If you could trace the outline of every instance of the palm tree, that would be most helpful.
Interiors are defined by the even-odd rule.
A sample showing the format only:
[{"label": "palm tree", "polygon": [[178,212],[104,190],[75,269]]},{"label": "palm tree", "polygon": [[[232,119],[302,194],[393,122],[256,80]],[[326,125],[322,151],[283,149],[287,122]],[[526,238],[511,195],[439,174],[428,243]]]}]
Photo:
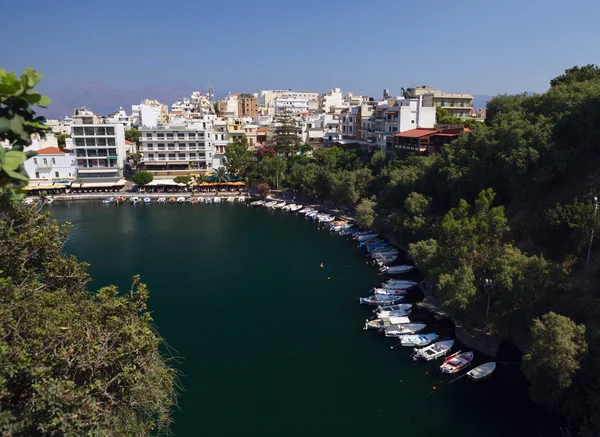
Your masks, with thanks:
[{"label": "palm tree", "polygon": [[230,179],[226,169],[224,167],[220,167],[216,169],[215,168],[213,174],[216,178],[217,183],[221,183],[228,182],[229,180]]}]

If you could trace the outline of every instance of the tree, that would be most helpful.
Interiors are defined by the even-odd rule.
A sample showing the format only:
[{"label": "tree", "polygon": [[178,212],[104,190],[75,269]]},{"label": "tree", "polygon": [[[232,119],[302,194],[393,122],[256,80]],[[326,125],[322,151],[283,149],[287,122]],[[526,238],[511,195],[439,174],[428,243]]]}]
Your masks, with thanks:
[{"label": "tree", "polygon": [[367,199],[363,199],[357,206],[355,216],[357,225],[362,228],[370,228],[374,222],[376,214],[374,210],[376,203],[371,200]]},{"label": "tree", "polygon": [[575,375],[579,369],[581,361],[587,350],[587,344],[585,340],[585,326],[577,324],[567,317],[551,312],[533,321],[531,332],[533,343],[530,352],[523,357],[522,369],[530,383],[530,393],[534,401],[548,407],[557,407],[572,385]]},{"label": "tree", "polygon": [[576,66],[569,69],[566,69],[564,74],[553,78],[550,82],[551,87],[554,87],[558,85],[569,85],[575,82],[581,82],[600,78],[600,68],[596,65],[592,64],[588,64],[588,65],[581,67]]},{"label": "tree", "polygon": [[257,190],[259,194],[259,195],[262,199],[266,199],[268,195],[269,195],[271,190],[269,184],[267,183],[262,183],[257,186]]},{"label": "tree", "polygon": [[4,205],[11,201],[19,200],[24,196],[20,190],[28,183],[28,177],[23,165],[28,158],[35,156],[36,152],[24,152],[24,148],[31,143],[31,136],[36,133],[43,137],[48,128],[43,124],[44,118],[36,115],[33,106],[46,107],[50,103],[50,99],[33,90],[43,76],[43,75],[28,67],[19,79],[14,73],[0,69],[0,142],[6,141],[11,147],[8,151],[0,145],[0,205]]},{"label": "tree", "polygon": [[141,136],[141,132],[139,131],[137,127],[133,126],[131,128],[125,131],[125,138],[126,140],[134,143],[139,146],[139,140]]},{"label": "tree", "polygon": [[258,170],[263,180],[269,181],[273,184],[275,184],[277,191],[279,188],[280,177],[282,178],[283,173],[286,168],[286,164],[283,158],[279,156],[268,157],[268,155],[262,159],[258,166]]},{"label": "tree", "polygon": [[132,176],[133,183],[134,182],[140,187],[142,187],[148,184],[153,181],[154,177],[152,173],[148,171],[140,171],[136,173]]},{"label": "tree", "polygon": [[127,155],[127,159],[131,159],[133,161],[134,167],[138,167],[137,166],[143,157],[142,153],[140,152],[136,152],[134,153],[130,153]]},{"label": "tree", "polygon": [[58,146],[60,149],[64,149],[66,146],[66,140],[67,138],[71,138],[71,135],[69,134],[60,134],[56,137]]},{"label": "tree", "polygon": [[181,176],[176,176],[173,180],[175,183],[189,185],[192,179],[191,176],[187,175],[179,175]]},{"label": "tree", "polygon": [[229,181],[229,176],[225,167],[220,167],[216,169],[214,169],[213,176],[215,177],[217,182],[222,183]]},{"label": "tree", "polygon": [[148,290],[136,276],[129,291],[121,293],[112,285],[94,292],[88,291],[87,265],[64,253],[63,247],[68,227],[50,219],[49,213],[41,214],[30,208],[15,204],[0,220],[0,377],[0,434],[13,436],[138,435],[168,434],[170,413],[176,402],[176,375],[160,352],[164,342],[153,326],[151,316],[147,309]]},{"label": "tree", "polygon": [[271,139],[271,145],[277,152],[288,156],[295,152],[302,144],[301,138],[298,134],[299,128],[298,124],[293,115],[284,113],[275,118],[273,131],[273,135]]},{"label": "tree", "polygon": [[245,134],[241,138],[237,137],[230,143],[226,146],[225,153],[224,165],[229,174],[235,175],[243,177],[245,176],[251,161],[251,154],[248,150],[248,140]]}]

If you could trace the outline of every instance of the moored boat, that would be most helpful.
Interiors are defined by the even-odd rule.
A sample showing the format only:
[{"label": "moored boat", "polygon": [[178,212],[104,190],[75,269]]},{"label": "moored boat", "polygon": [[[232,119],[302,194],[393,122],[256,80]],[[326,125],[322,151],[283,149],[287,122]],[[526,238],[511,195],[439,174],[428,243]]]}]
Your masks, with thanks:
[{"label": "moored boat", "polygon": [[144,203],[148,204],[151,203],[151,199],[150,197],[146,197],[143,199]]},{"label": "moored boat", "polygon": [[382,329],[388,326],[400,324],[410,324],[410,319],[405,316],[393,316],[391,317],[381,317],[377,319],[371,320],[366,319],[365,325],[365,329]]},{"label": "moored boat", "polygon": [[402,289],[407,289],[417,285],[417,282],[408,280],[395,280],[391,279],[381,284],[382,289],[383,288]]},{"label": "moored boat", "polygon": [[376,295],[391,296],[400,296],[405,294],[408,292],[405,290],[392,289],[382,288],[375,288],[369,291],[372,292]]},{"label": "moored boat", "polygon": [[415,353],[413,357],[414,360],[419,359],[423,359],[427,361],[436,359],[447,354],[451,349],[454,344],[454,340],[449,339],[437,342],[423,348],[415,349]]},{"label": "moored boat", "polygon": [[102,200],[103,204],[114,204],[115,200],[114,197],[111,197],[107,199]]},{"label": "moored boat", "polygon": [[176,199],[177,203],[185,203],[185,197],[181,196]]},{"label": "moored boat", "polygon": [[157,202],[160,203],[164,203],[166,202],[166,198],[162,197],[161,197],[157,199]]},{"label": "moored boat", "polygon": [[413,323],[409,323],[411,324],[392,325],[384,328],[385,336],[388,337],[400,337],[409,334],[415,334],[421,331],[426,328],[426,324]]},{"label": "moored boat", "polygon": [[426,346],[439,338],[438,334],[432,333],[427,333],[429,334],[411,335],[405,336],[401,338],[401,346]]},{"label": "moored boat", "polygon": [[134,205],[141,203],[142,200],[139,197],[135,196],[137,197],[133,197],[130,199],[130,203]]},{"label": "moored boat", "polygon": [[488,378],[493,373],[496,368],[496,362],[489,362],[484,364],[483,364],[474,368],[467,373],[468,378],[474,381],[479,381]]},{"label": "moored boat", "polygon": [[399,274],[408,272],[414,269],[414,266],[406,265],[401,265],[399,266],[385,266],[381,267],[380,272],[391,275],[395,274]]},{"label": "moored boat", "polygon": [[219,203],[221,202],[221,198],[217,196],[213,198],[213,203]]},{"label": "moored boat", "polygon": [[452,374],[464,369],[470,365],[473,359],[473,352],[469,351],[465,352],[460,351],[446,358],[443,363],[440,367],[442,373]]},{"label": "moored boat", "polygon": [[380,306],[372,312],[379,313],[380,313],[388,311],[398,311],[409,310],[412,308],[412,304],[396,304],[394,305]]},{"label": "moored boat", "polygon": [[265,201],[263,200],[256,200],[258,201],[254,201],[249,204],[252,206],[261,206],[265,204]]},{"label": "moored boat", "polygon": [[362,304],[374,306],[381,305],[381,304],[386,305],[393,305],[399,303],[403,300],[404,296],[396,296],[376,295],[366,297],[360,297],[358,301]]}]

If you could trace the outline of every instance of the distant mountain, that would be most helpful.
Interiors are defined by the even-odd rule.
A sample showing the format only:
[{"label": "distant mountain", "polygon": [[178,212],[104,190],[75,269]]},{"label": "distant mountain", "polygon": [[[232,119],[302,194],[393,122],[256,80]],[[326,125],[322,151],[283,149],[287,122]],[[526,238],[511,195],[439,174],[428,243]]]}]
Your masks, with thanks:
[{"label": "distant mountain", "polygon": [[131,112],[131,105],[138,104],[145,99],[155,99],[170,106],[177,99],[190,96],[193,91],[203,91],[189,83],[177,82],[171,82],[147,86],[133,90],[124,90],[102,83],[90,82],[72,84],[53,92],[41,92],[51,98],[51,106],[39,113],[49,118],[62,118],[67,115],[71,115],[76,107],[85,106],[100,115],[106,115],[115,111],[122,107],[129,113]]},{"label": "distant mountain", "polygon": [[473,107],[476,108],[485,108],[488,101],[492,99],[493,97],[494,96],[484,95],[473,95]]}]

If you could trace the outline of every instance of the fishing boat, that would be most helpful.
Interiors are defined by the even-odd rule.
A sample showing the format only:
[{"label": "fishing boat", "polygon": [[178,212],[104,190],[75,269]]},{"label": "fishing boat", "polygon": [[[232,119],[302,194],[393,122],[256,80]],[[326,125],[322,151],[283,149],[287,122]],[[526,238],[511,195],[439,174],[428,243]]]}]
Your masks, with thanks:
[{"label": "fishing boat", "polygon": [[386,338],[387,337],[398,337],[409,334],[415,334],[425,329],[427,325],[416,323],[410,323],[408,324],[392,325],[384,328]]},{"label": "fishing boat", "polygon": [[384,266],[380,268],[380,272],[383,273],[391,275],[396,274],[400,274],[408,272],[414,269],[414,266],[406,265],[402,265],[398,266]]},{"label": "fishing boat", "polygon": [[185,199],[186,201],[185,197],[181,196],[182,197],[179,197],[176,199],[177,203],[185,203]]},{"label": "fishing boat", "polygon": [[442,373],[452,374],[458,372],[462,370],[470,365],[473,359],[473,352],[470,351],[466,352],[462,352],[460,351],[446,358],[443,363],[440,367]]},{"label": "fishing boat", "polygon": [[191,203],[194,204],[198,203],[199,202],[199,198],[195,197],[192,197],[191,199]]},{"label": "fishing boat", "polygon": [[375,238],[380,234],[376,234],[372,233],[370,234],[360,235],[355,238],[356,240],[360,241],[364,241]]},{"label": "fishing boat", "polygon": [[283,208],[286,204],[286,203],[284,200],[283,202],[277,203],[270,208],[275,209],[279,209]]},{"label": "fishing boat", "polygon": [[301,214],[306,214],[313,211],[314,209],[310,207],[306,207],[299,210],[300,215]]},{"label": "fishing boat", "polygon": [[204,203],[208,204],[213,202],[213,198],[211,197],[205,197],[204,199]]},{"label": "fishing boat", "polygon": [[160,203],[164,203],[166,202],[166,198],[162,197],[161,197],[157,199],[157,202]]},{"label": "fishing boat", "polygon": [[192,199],[191,197],[187,197],[186,199],[185,197],[185,202],[188,203],[192,203]]},{"label": "fishing boat", "polygon": [[372,311],[378,313],[389,311],[397,311],[408,310],[412,309],[412,304],[395,304],[397,305],[377,306],[379,307]]},{"label": "fishing boat", "polygon": [[375,288],[369,291],[373,292],[375,295],[392,296],[400,296],[404,295],[408,291],[404,290],[393,289],[381,288]]},{"label": "fishing boat", "polygon": [[110,204],[114,204],[115,200],[114,197],[111,197],[107,199],[102,200],[103,204],[107,205]]},{"label": "fishing boat", "polygon": [[418,282],[407,280],[393,280],[391,279],[381,284],[382,289],[383,288],[400,289],[405,289],[410,288],[418,284],[416,283]]},{"label": "fishing boat", "polygon": [[125,202],[127,200],[126,197],[122,196],[120,197],[116,197],[115,199],[115,203],[117,204],[121,204]]},{"label": "fishing boat", "polygon": [[381,304],[386,305],[393,305],[402,302],[404,296],[396,296],[376,295],[366,297],[360,297],[358,301],[362,304],[368,305],[377,306]]},{"label": "fishing boat", "polygon": [[438,334],[432,333],[427,333],[429,334],[411,335],[405,336],[401,338],[401,346],[426,346],[435,341],[439,337]]},{"label": "fishing boat", "polygon": [[221,203],[221,198],[219,197],[214,197],[213,199],[213,203]]},{"label": "fishing boat", "polygon": [[263,206],[267,208],[270,208],[278,203],[277,201],[270,201],[263,204]]},{"label": "fishing boat", "polygon": [[148,204],[151,203],[151,198],[147,197],[146,197],[143,199],[144,203]]},{"label": "fishing boat", "polygon": [[410,307],[409,309],[392,311],[383,311],[377,314],[378,317],[382,319],[384,318],[397,317],[404,317],[409,315],[411,311]]},{"label": "fishing boat", "polygon": [[135,205],[141,203],[142,200],[140,198],[136,196],[137,197],[133,197],[130,199],[130,203],[133,205]]},{"label": "fishing boat", "polygon": [[303,210],[303,205],[295,205],[289,210],[292,212],[296,212],[301,210],[302,208]]},{"label": "fishing boat", "polygon": [[235,197],[231,196],[229,197],[225,200],[229,203],[234,203],[235,201]]},{"label": "fishing boat", "polygon": [[468,378],[474,381],[480,381],[489,377],[493,373],[496,368],[496,362],[489,362],[474,368],[467,373]]},{"label": "fishing boat", "polygon": [[437,342],[423,348],[416,348],[413,360],[422,359],[428,361],[433,360],[445,355],[450,351],[454,344],[454,340],[449,339]]},{"label": "fishing boat", "polygon": [[381,317],[377,319],[371,320],[366,319],[365,324],[365,329],[378,329],[376,330],[382,329],[388,326],[400,324],[410,324],[410,319],[405,316],[393,316],[391,317]]},{"label": "fishing boat", "polygon": [[49,195],[44,198],[44,201],[47,206],[48,205],[52,204],[54,201],[54,197],[50,195]]}]

